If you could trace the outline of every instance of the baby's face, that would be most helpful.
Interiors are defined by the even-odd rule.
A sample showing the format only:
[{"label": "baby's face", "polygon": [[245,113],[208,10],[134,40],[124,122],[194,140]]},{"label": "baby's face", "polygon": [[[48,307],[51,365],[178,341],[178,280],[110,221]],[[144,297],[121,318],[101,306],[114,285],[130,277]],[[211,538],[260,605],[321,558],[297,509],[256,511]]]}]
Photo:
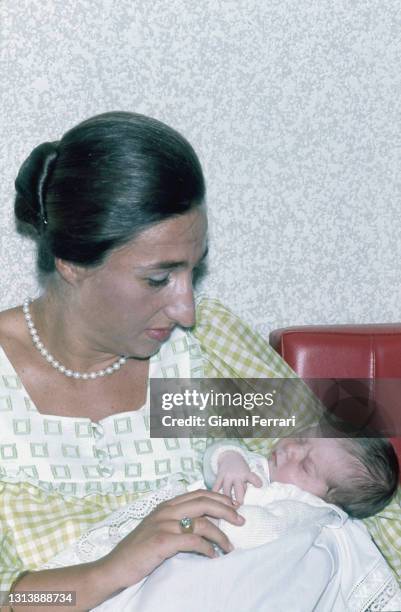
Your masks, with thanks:
[{"label": "baby's face", "polygon": [[340,478],[345,477],[350,468],[350,456],[342,446],[339,439],[333,438],[316,438],[307,437],[303,438],[282,438],[268,460],[271,482],[279,482],[293,484],[306,491],[322,498],[326,496],[332,482]]}]

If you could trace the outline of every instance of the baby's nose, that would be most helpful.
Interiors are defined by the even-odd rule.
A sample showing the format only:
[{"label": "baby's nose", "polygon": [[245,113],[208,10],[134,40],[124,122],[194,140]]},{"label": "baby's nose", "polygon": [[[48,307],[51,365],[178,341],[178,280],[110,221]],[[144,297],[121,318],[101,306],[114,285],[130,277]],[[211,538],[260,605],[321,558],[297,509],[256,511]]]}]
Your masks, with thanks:
[{"label": "baby's nose", "polygon": [[305,455],[305,450],[304,446],[299,443],[295,440],[286,446],[287,456],[292,460],[301,458]]}]

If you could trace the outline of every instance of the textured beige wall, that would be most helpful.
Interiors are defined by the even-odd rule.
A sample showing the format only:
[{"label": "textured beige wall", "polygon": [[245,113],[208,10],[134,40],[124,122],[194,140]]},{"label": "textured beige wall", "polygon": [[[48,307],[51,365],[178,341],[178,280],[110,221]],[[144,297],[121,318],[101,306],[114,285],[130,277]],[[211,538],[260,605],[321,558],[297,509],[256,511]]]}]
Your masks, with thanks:
[{"label": "textured beige wall", "polygon": [[3,0],[0,4],[1,26],[1,213],[0,217],[1,281],[0,307],[12,306],[36,291],[33,248],[15,234],[12,218],[13,182],[18,166],[32,147],[42,141],[56,139],[69,127],[92,114],[115,109],[133,110],[155,116],[182,131],[198,150],[206,172],[211,223],[211,272],[204,288],[224,301],[262,331],[284,324],[400,320],[400,133],[401,56],[399,0],[110,0]]}]

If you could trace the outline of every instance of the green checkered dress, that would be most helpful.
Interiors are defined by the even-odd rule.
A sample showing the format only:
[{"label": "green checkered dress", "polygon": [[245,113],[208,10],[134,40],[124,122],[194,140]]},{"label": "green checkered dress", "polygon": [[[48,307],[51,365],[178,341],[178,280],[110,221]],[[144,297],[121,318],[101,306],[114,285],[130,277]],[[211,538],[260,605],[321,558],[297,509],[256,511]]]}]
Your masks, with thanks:
[{"label": "green checkered dress", "polygon": [[[207,440],[167,439],[150,439],[148,413],[145,405],[141,410],[113,415],[94,424],[89,419],[41,415],[32,403],[5,354],[0,352],[0,590],[7,590],[21,572],[39,568],[59,552],[73,543],[79,536],[116,509],[135,500],[143,493],[162,486],[173,473],[189,483],[202,478],[201,463]],[[197,325],[192,333],[176,330],[171,338],[151,360],[150,377],[199,377],[220,378],[295,377],[294,373],[263,339],[214,299],[201,299],[197,308]],[[401,576],[401,524],[400,513],[401,495],[396,498],[379,516],[365,520],[369,530],[393,569]],[[316,408],[307,390],[297,385],[298,393],[286,399],[300,426],[310,423],[316,415]],[[275,443],[270,439],[246,439],[247,446],[260,453],[267,454]]]}]

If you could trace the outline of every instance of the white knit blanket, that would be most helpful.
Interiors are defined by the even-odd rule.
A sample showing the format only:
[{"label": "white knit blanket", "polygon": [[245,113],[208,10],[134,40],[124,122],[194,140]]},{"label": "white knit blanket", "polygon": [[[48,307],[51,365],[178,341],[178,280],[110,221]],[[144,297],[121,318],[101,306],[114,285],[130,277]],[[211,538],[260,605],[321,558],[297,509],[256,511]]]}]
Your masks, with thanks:
[{"label": "white knit blanket", "polygon": [[236,549],[244,549],[253,548],[270,542],[313,525],[321,528],[326,527],[339,528],[348,520],[348,516],[336,506],[326,503],[322,500],[292,485],[284,485],[280,483],[273,483],[262,488],[248,487],[244,502],[239,511],[246,520],[245,524],[239,527],[225,521],[219,521],[219,527],[225,532]]}]

